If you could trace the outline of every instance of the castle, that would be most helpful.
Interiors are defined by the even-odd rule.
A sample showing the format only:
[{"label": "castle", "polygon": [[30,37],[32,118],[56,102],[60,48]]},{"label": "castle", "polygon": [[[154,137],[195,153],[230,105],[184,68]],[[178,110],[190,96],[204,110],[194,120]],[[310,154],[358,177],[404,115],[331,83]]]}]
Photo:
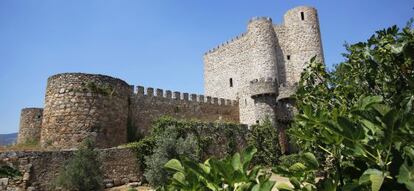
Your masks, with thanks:
[{"label": "castle", "polygon": [[205,95],[191,94],[139,86],[135,87],[119,79],[103,75],[76,73],[64,73],[48,77],[44,108],[28,108],[22,109],[18,139],[18,143],[23,143],[31,141],[38,142],[45,148],[67,149],[77,147],[81,141],[88,137],[92,137],[100,148],[111,147],[126,143],[129,135],[139,133],[144,135],[149,132],[153,120],[161,116],[166,115],[182,119],[196,119],[209,122],[214,121],[232,122],[250,125],[263,122],[267,118],[279,128],[283,128],[292,120],[292,107],[293,101],[290,97],[295,90],[301,73],[309,60],[315,55],[317,60],[324,62],[317,11],[311,7],[300,6],[286,12],[283,24],[273,24],[271,19],[267,17],[255,17],[248,22],[247,31],[204,54],[204,81]]}]

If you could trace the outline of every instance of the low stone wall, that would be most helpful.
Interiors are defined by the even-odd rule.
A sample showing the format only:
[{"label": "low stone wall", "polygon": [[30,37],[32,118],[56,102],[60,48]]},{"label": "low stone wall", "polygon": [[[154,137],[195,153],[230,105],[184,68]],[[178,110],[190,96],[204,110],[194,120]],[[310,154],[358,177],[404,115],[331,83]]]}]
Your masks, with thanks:
[{"label": "low stone wall", "polygon": [[[22,177],[12,178],[4,178],[0,179],[0,190],[50,190],[49,187],[57,176],[62,165],[72,156],[73,156],[74,150],[68,150],[66,151],[9,151],[0,153],[0,163],[2,163],[17,169],[22,173]],[[132,182],[137,182],[141,181],[142,173],[137,164],[137,158],[135,152],[126,148],[111,148],[99,150],[100,156],[102,163],[101,169],[102,169],[104,180],[103,184],[107,186],[115,186]]]}]

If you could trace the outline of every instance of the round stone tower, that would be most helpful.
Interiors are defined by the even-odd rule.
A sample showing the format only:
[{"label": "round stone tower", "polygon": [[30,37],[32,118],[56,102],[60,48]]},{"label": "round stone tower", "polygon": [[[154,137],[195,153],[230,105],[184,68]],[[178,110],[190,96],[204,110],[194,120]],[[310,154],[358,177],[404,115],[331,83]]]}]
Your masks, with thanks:
[{"label": "round stone tower", "polygon": [[284,18],[284,24],[286,32],[285,38],[287,38],[285,46],[285,54],[290,55],[290,63],[286,67],[286,82],[279,82],[282,83],[287,83],[287,85],[291,85],[295,83],[299,82],[301,73],[306,66],[306,63],[309,63],[310,59],[315,55],[317,60],[323,62],[323,53],[320,33],[319,22],[317,11],[315,8],[302,6],[291,9],[285,13]]},{"label": "round stone tower", "polygon": [[64,73],[49,77],[47,84],[43,117],[41,137],[41,146],[48,148],[58,148],[65,149],[77,147],[84,139],[89,138],[95,141],[97,147],[102,148],[116,146],[127,142],[127,121],[129,105],[129,100],[133,90],[127,83],[119,79],[110,77],[111,76],[77,73]]},{"label": "round stone tower", "polygon": [[276,124],[275,108],[276,106],[276,99],[278,95],[278,85],[277,80],[273,78],[269,78],[265,79],[261,77],[260,79],[256,79],[250,82],[250,93],[251,97],[254,101],[255,115],[256,123],[261,123],[266,119],[270,120],[272,124]]},{"label": "round stone tower", "polygon": [[250,52],[249,52],[251,59],[250,59],[252,66],[251,68],[255,68],[255,70],[250,71],[252,77],[250,80],[261,78],[276,78],[277,74],[276,49],[277,43],[276,34],[274,30],[273,25],[271,18],[267,17],[255,17],[249,21],[248,27],[248,31]]},{"label": "round stone tower", "polygon": [[250,125],[261,122],[267,117],[273,121],[274,119],[274,112],[269,114],[269,111],[273,111],[272,106],[277,94],[277,69],[276,53],[277,41],[271,18],[267,17],[255,17],[250,20],[247,27],[247,31],[246,35],[248,39],[246,46],[248,50],[248,63],[244,66],[239,66],[245,70],[240,74],[244,84],[239,94],[240,120],[243,123]]},{"label": "round stone tower", "polygon": [[25,108],[21,110],[21,112],[19,130],[17,141],[18,144],[32,144],[39,143],[41,131],[42,123],[43,108]]}]

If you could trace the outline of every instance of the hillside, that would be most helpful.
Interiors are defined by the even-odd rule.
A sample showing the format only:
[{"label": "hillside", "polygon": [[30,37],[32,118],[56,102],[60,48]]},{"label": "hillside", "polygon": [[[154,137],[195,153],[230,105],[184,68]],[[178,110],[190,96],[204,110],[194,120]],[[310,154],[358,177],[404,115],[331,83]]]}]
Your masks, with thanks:
[{"label": "hillside", "polygon": [[7,145],[11,144],[15,142],[17,138],[17,133],[12,133],[8,134],[0,134],[0,146]]}]

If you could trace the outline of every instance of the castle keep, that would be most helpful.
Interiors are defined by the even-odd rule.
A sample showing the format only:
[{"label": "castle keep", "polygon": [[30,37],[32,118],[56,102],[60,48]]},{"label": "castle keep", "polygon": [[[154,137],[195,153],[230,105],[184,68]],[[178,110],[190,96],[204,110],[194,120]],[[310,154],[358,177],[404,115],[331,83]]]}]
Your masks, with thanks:
[{"label": "castle keep", "polygon": [[104,148],[116,146],[128,142],[128,134],[137,132],[145,135],[149,130],[152,120],[164,115],[185,119],[198,119],[204,121],[219,121],[240,123],[249,125],[260,123],[267,118],[279,128],[284,128],[292,118],[292,106],[293,102],[290,98],[296,87],[303,69],[313,56],[318,60],[323,62],[323,55],[318,18],[316,9],[309,7],[297,7],[285,13],[283,24],[273,24],[271,19],[267,17],[255,17],[249,21],[246,32],[207,52],[204,56],[204,81],[205,95],[198,95],[151,88],[145,88],[141,86],[134,87],[119,79],[102,75],[75,73],[64,73],[48,77],[44,108],[26,108],[22,110],[18,142],[39,141],[44,148],[60,148],[64,149],[77,147],[81,141],[88,137],[92,137],[96,142],[98,147]]}]

